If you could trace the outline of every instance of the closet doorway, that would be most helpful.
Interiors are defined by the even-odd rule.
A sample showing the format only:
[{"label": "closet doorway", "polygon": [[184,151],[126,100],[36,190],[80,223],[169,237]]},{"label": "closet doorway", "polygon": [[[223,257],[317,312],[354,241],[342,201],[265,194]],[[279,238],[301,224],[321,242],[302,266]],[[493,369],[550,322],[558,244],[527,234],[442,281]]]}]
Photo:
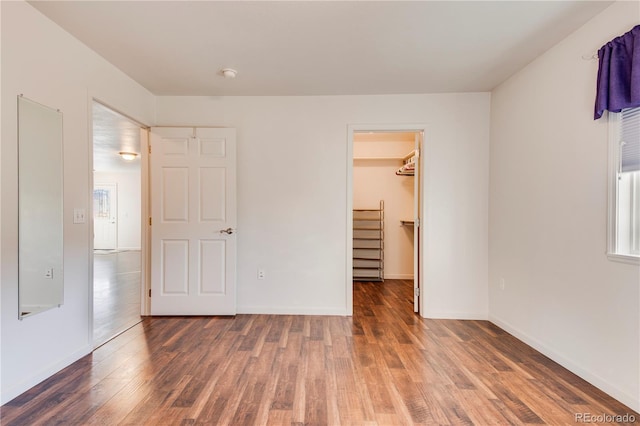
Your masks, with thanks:
[{"label": "closet doorway", "polygon": [[422,234],[421,224],[423,197],[421,150],[423,144],[424,126],[350,126],[349,131],[348,202],[348,253],[353,255],[348,262],[347,293],[348,309],[352,315],[353,291],[363,289],[368,285],[387,285],[399,297],[407,301],[406,308],[421,313],[420,293],[422,285],[421,262],[420,258]]},{"label": "closet doorway", "polygon": [[146,147],[147,131],[142,125],[94,100],[92,104],[93,174],[93,197],[91,211],[93,238],[92,263],[93,339],[94,347],[99,346],[134,325],[140,322],[144,306],[144,282],[146,265],[144,253],[146,232],[143,219],[147,205],[143,192],[144,169],[143,152]]}]

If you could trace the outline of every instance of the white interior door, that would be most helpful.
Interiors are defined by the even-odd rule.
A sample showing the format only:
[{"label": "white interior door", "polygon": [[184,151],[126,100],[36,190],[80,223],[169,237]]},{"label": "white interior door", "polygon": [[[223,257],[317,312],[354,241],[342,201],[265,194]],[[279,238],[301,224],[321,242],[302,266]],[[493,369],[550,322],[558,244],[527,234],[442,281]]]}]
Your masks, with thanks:
[{"label": "white interior door", "polygon": [[151,174],[151,315],[234,315],[236,311],[236,164],[235,129],[215,128],[152,128],[151,135],[150,170]]},{"label": "white interior door", "polygon": [[117,185],[114,183],[103,183],[99,184],[94,184],[93,200],[94,230],[94,249],[109,250],[115,250],[117,247]]},{"label": "white interior door", "polygon": [[421,198],[420,196],[421,190],[420,186],[421,182],[420,168],[421,164],[422,144],[422,132],[416,132],[415,137],[415,143],[416,161],[414,175],[414,246],[414,260],[413,264],[414,272],[414,312],[419,312],[420,306],[420,255],[421,257],[420,248],[421,216]]}]

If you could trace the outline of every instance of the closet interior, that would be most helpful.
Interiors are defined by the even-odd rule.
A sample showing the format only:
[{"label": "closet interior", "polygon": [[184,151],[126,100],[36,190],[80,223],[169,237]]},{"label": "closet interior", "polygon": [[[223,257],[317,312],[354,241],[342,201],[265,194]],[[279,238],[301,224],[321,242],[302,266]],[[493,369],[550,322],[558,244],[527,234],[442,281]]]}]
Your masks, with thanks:
[{"label": "closet interior", "polygon": [[387,279],[414,280],[414,240],[415,194],[414,181],[416,162],[416,132],[355,132],[353,143],[353,281],[366,281],[381,282]]}]

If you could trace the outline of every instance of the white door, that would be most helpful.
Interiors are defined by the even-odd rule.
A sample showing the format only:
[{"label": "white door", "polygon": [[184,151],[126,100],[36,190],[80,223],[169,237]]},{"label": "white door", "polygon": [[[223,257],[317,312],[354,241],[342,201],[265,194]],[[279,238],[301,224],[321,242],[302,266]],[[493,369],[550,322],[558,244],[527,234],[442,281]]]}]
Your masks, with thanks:
[{"label": "white door", "polygon": [[415,143],[416,161],[414,175],[414,246],[414,260],[413,264],[414,270],[414,312],[419,312],[420,308],[420,275],[422,271],[420,269],[420,259],[421,255],[420,250],[421,216],[421,187],[420,189],[421,177],[420,173],[422,158],[421,160],[422,150],[422,132],[417,132],[415,135]]},{"label": "white door", "polygon": [[109,250],[115,250],[117,247],[117,185],[114,183],[106,183],[102,184],[94,184],[93,201],[94,237],[94,249]]},{"label": "white door", "polygon": [[151,193],[151,315],[234,315],[236,311],[236,163],[235,129],[221,128],[152,128],[150,161]]}]

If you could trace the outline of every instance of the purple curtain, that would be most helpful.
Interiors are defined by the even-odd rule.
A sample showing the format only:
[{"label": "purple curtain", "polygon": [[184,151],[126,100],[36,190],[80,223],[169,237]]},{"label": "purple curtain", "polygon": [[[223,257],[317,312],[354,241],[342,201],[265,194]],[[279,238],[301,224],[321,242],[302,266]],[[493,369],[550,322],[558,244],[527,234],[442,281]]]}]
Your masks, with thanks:
[{"label": "purple curtain", "polygon": [[619,113],[622,109],[640,106],[640,25],[636,25],[628,32],[607,43],[598,51],[599,65],[597,81],[597,88],[594,119],[599,119],[605,110]]}]

